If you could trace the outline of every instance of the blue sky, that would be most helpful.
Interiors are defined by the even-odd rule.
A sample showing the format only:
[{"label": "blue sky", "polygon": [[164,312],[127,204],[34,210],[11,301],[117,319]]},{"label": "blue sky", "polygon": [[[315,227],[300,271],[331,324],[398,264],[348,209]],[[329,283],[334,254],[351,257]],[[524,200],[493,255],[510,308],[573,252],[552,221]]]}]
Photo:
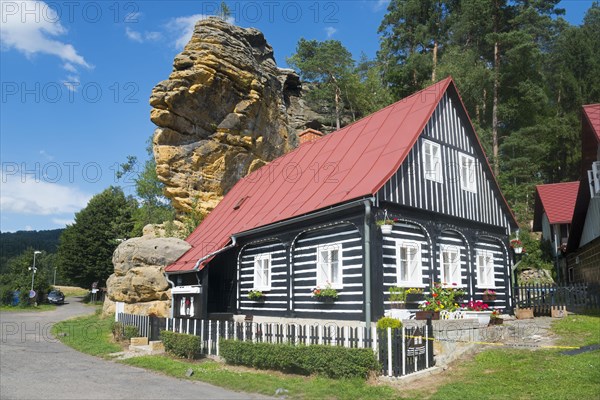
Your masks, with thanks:
[{"label": "blue sky", "polygon": [[[190,37],[194,22],[206,15],[214,14],[221,1],[75,1],[55,2],[1,0],[0,107],[1,208],[0,231],[57,229],[73,221],[74,213],[84,207],[91,197],[111,185],[121,185],[128,194],[132,193],[131,178],[115,178],[116,166],[132,154],[144,160],[146,143],[154,131],[154,125],[150,122],[148,101],[152,88],[170,74],[173,59]],[[358,58],[362,52],[373,58],[379,45],[377,29],[384,15],[388,0],[355,1],[226,1],[238,26],[259,28],[273,47],[278,65],[284,67],[286,58],[293,54],[299,38],[323,40],[331,38],[339,40]],[[566,20],[579,25],[592,1],[562,1],[559,6],[567,9]]]}]

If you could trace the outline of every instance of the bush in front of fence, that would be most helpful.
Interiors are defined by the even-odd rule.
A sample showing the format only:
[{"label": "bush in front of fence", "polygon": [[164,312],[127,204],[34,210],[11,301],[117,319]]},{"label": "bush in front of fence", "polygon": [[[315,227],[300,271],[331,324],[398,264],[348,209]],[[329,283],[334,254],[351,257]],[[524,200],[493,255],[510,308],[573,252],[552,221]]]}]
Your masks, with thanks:
[{"label": "bush in front of fence", "polygon": [[177,357],[191,359],[195,358],[200,352],[201,344],[200,337],[193,335],[185,334],[162,330],[160,336],[166,352]]},{"label": "bush in front of fence", "polygon": [[349,378],[358,377],[367,378],[370,372],[380,370],[380,365],[372,349],[348,348],[335,346],[313,345],[300,345],[296,346],[288,344],[258,343],[229,340],[220,341],[220,355],[230,364],[247,366],[262,369],[268,369],[304,375],[318,374],[332,378]]},{"label": "bush in front of fence", "polygon": [[376,325],[378,330],[387,330],[387,328],[396,329],[398,329],[402,327],[402,322],[398,319],[390,317],[383,317],[378,320]]}]

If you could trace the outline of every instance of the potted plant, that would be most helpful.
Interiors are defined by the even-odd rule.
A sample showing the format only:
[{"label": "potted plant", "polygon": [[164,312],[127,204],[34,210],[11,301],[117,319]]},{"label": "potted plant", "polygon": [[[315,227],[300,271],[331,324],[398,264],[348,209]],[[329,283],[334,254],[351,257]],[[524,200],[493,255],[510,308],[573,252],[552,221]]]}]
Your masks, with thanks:
[{"label": "potted plant", "polygon": [[490,289],[486,289],[483,293],[483,301],[486,302],[495,301],[496,299],[496,293],[494,290]]},{"label": "potted plant", "polygon": [[264,300],[265,296],[266,295],[262,292],[258,290],[251,290],[248,294],[248,298],[253,301],[260,301]]},{"label": "potted plant", "polygon": [[397,221],[393,219],[382,219],[384,220],[380,220],[376,221],[377,225],[380,226],[381,230],[383,234],[389,234],[392,232],[393,226],[393,224]]},{"label": "potted plant", "polygon": [[489,310],[489,305],[480,300],[475,301],[469,301],[464,307],[464,312],[465,318],[473,318],[478,320],[479,324],[487,326],[489,324],[492,312]]},{"label": "potted plant", "polygon": [[458,285],[446,286],[436,282],[430,289],[430,296],[425,298],[425,301],[418,307],[422,310],[417,312],[415,318],[418,319],[425,319],[429,317],[433,319],[439,319],[439,312],[443,310],[451,313],[459,308],[456,298],[464,295],[464,291],[456,287]]},{"label": "potted plant", "polygon": [[419,288],[407,288],[405,292],[406,299],[404,300],[408,303],[417,303],[423,301],[424,299],[423,289]]},{"label": "potted plant", "polygon": [[380,227],[383,234],[389,234],[391,233],[393,228],[393,224],[397,222],[397,219],[392,219],[388,218],[387,210],[385,210],[384,217],[383,219],[379,220],[376,221],[376,224]]},{"label": "potted plant", "polygon": [[510,240],[510,245],[513,249],[516,255],[517,254],[521,254],[523,251],[523,243],[518,239],[514,239]]},{"label": "potted plant", "polygon": [[402,309],[406,308],[406,292],[404,288],[400,287],[393,287],[389,289],[389,294],[390,305],[392,309]]},{"label": "potted plant", "polygon": [[331,284],[327,283],[324,289],[319,287],[320,286],[315,287],[312,291],[312,296],[319,300],[324,301],[333,301],[338,298],[338,294],[337,290],[331,287]]},{"label": "potted plant", "polygon": [[500,311],[498,310],[493,310],[490,316],[490,320],[489,325],[501,325],[503,324],[503,320],[500,316]]}]

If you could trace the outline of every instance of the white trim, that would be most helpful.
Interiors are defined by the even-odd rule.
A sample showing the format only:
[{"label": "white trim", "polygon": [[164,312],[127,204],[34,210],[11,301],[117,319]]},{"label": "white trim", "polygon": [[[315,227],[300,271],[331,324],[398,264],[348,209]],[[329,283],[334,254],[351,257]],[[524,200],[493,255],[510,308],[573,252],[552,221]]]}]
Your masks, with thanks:
[{"label": "white trim", "polygon": [[[475,158],[466,154],[459,152],[459,166],[460,186],[462,190],[464,190],[475,193],[477,192],[476,179],[477,176],[476,171],[476,162]],[[466,171],[466,176],[464,175]]]},{"label": "white trim", "polygon": [[[271,275],[272,265],[271,256],[270,252],[265,254],[259,254],[254,256],[254,263],[253,286],[253,290],[271,290],[271,286],[272,280]],[[261,264],[260,268],[264,268],[264,265],[262,264],[264,261],[268,261],[267,280],[267,284],[264,284],[264,282],[257,282],[260,277],[258,273],[259,272],[259,263]],[[264,269],[262,272],[264,273]]]},{"label": "white trim", "polygon": [[427,140],[423,140],[423,151],[422,166],[425,179],[431,180],[437,182],[442,183],[443,181],[441,145],[437,143]]},{"label": "white trim", "polygon": [[[398,287],[410,287],[422,285],[422,269],[421,250],[421,246],[419,242],[410,240],[396,240],[396,279]],[[414,249],[413,257],[406,261],[409,263],[407,272],[406,273],[407,277],[406,281],[401,279],[401,262],[402,258],[401,249]],[[406,256],[409,257],[410,251],[406,251]]]},{"label": "white trim", "polygon": [[[343,289],[343,259],[342,254],[343,248],[341,242],[337,242],[335,243],[328,243],[317,246],[316,251],[316,258],[317,262],[316,269],[316,280],[317,286],[322,287],[330,286],[335,289]],[[337,272],[336,276],[333,276],[333,267],[334,263],[337,263]],[[333,261],[333,251],[337,252],[337,260]],[[323,258],[322,254],[324,251],[328,254]]]}]

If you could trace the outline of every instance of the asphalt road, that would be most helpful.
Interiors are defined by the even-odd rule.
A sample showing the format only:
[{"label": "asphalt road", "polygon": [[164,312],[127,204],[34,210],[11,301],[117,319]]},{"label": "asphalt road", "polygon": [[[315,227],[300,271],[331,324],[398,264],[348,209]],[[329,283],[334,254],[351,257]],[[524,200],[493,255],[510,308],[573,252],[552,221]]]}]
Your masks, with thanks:
[{"label": "asphalt road", "polygon": [[229,391],[206,383],[186,381],[165,376],[141,369],[120,364],[80,353],[62,344],[50,334],[52,324],[74,316],[92,313],[93,309],[84,305],[75,299],[67,299],[70,303],[58,307],[55,311],[24,313],[4,312],[0,313],[1,334],[0,339],[0,400],[19,399],[145,399],[236,399],[265,398],[261,396]]}]

